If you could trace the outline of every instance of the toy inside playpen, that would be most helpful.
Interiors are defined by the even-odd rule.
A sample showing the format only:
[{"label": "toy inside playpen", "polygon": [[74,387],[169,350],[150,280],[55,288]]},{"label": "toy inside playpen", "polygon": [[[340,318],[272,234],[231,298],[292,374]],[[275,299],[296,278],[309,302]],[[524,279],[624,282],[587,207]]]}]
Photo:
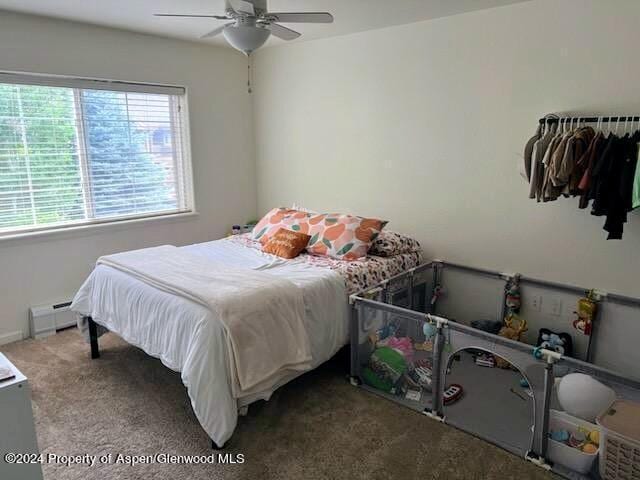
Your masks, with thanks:
[{"label": "toy inside playpen", "polygon": [[[429,416],[486,439],[545,468],[549,468],[569,478],[625,478],[640,480],[640,406],[640,381],[571,356],[575,342],[577,352],[586,360],[592,357],[592,340],[576,336],[595,333],[596,293],[577,288],[439,262],[434,262],[417,268],[352,297],[353,315],[351,330],[351,375],[353,383]],[[559,290],[578,295],[575,323],[576,333],[557,332],[557,325],[536,325],[537,336],[520,309],[520,284]],[[477,278],[470,287],[443,273],[448,270]],[[636,300],[625,297],[608,296],[610,300],[630,304]],[[459,293],[465,288],[482,294],[474,302],[473,295]],[[451,302],[452,298],[466,302],[464,308]],[[468,314],[456,317],[450,314],[462,310]],[[525,313],[530,302],[525,302]]]}]

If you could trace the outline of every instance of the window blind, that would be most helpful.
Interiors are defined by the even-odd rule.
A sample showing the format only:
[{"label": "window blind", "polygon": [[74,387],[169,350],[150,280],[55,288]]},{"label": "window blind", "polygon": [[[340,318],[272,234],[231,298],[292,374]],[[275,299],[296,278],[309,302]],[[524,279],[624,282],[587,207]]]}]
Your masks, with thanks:
[{"label": "window blind", "polygon": [[115,88],[94,88],[104,86],[93,80],[70,82],[70,86],[60,86],[61,78],[49,79],[37,76],[39,82],[27,83],[28,76],[11,83],[1,83],[8,78],[18,79],[7,74],[0,74],[0,235],[143,217],[192,211],[190,164],[183,108],[184,90],[173,86],[162,93],[152,84],[146,92],[141,84],[133,84],[128,92],[120,81]]}]

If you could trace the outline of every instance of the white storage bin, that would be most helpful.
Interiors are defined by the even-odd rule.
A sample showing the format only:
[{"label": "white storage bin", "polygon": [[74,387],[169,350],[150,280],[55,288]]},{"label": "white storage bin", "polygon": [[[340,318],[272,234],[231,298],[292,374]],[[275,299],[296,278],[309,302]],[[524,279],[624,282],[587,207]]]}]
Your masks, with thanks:
[{"label": "white storage bin", "polygon": [[[590,454],[549,438],[547,453],[549,460],[562,465],[572,470],[581,474],[585,474],[590,471],[597,456],[598,452]],[[566,430],[570,433],[579,431],[581,428],[588,431],[601,430],[598,426],[560,411],[550,410],[549,431],[554,430]]]},{"label": "white storage bin", "polygon": [[602,431],[601,446],[600,471],[601,477],[605,480],[640,480],[640,404],[624,400],[617,400],[602,414],[596,420]]}]

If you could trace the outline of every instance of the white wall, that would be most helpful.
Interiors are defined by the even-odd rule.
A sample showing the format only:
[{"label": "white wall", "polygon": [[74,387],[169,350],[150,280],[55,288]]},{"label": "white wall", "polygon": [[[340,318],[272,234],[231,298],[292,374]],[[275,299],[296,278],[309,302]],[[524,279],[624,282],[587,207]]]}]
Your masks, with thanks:
[{"label": "white wall", "polygon": [[234,50],[67,22],[0,12],[0,69],[182,85],[188,89],[196,202],[199,216],[181,220],[156,220],[142,224],[104,228],[94,232],[18,241],[0,241],[0,344],[28,332],[28,306],[71,298],[89,272],[96,257],[106,253],[166,243],[187,244],[221,237],[234,223],[244,222],[256,215],[255,172],[250,98],[246,91],[246,60]]},{"label": "white wall", "polygon": [[416,235],[422,242],[429,256],[478,266],[520,272],[532,276],[640,296],[640,213],[633,213],[622,241],[606,241],[602,219],[577,209],[577,199],[539,205],[527,198],[527,185],[519,175],[523,145],[533,133],[538,119],[546,112],[640,113],[640,65],[638,61],[640,2],[633,0],[539,0],[520,4],[397,27],[264,49],[256,57],[254,98],[259,212],[295,201],[320,210],[343,210],[390,219],[390,228]]}]

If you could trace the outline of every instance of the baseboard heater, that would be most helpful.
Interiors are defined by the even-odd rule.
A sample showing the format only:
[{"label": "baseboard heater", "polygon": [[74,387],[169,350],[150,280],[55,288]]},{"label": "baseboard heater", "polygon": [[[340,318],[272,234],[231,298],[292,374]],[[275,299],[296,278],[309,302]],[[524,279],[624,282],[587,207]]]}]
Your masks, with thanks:
[{"label": "baseboard heater", "polygon": [[30,334],[32,338],[39,339],[53,335],[59,330],[76,325],[76,314],[69,309],[71,302],[60,302],[50,305],[42,305],[30,307],[29,314]]}]

